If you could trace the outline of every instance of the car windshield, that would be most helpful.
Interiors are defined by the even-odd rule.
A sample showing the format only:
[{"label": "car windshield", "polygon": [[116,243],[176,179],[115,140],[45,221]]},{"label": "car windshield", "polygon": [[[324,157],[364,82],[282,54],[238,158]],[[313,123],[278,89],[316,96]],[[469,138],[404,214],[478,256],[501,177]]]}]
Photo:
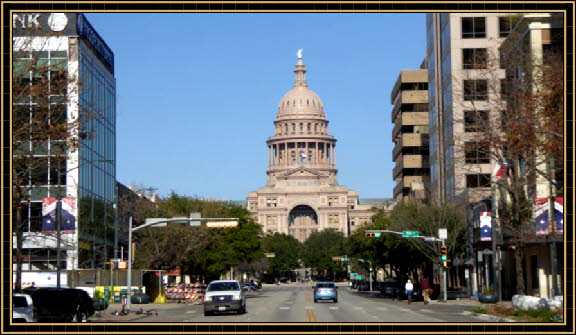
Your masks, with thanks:
[{"label": "car windshield", "polygon": [[28,307],[28,303],[25,297],[21,296],[14,296],[12,300],[13,300],[13,307]]},{"label": "car windshield", "polygon": [[332,283],[318,283],[317,286],[319,288],[333,288],[334,286],[334,284]]},{"label": "car windshield", "polygon": [[239,290],[239,288],[238,283],[234,282],[220,282],[218,283],[214,283],[210,284],[207,290],[208,292],[217,291],[232,291]]}]

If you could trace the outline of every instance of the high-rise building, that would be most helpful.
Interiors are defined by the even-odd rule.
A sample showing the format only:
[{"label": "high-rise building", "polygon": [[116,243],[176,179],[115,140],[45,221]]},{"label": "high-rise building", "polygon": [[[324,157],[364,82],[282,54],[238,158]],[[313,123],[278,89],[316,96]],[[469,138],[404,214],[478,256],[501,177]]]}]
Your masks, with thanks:
[{"label": "high-rise building", "polygon": [[280,101],[275,122],[275,134],[267,140],[268,150],[267,185],[254,192],[249,192],[247,196],[248,208],[266,233],[280,232],[291,235],[303,242],[314,232],[332,228],[347,235],[359,225],[370,221],[372,214],[372,206],[359,204],[358,193],[338,184],[335,151],[336,139],[328,133],[328,121],[325,114],[322,100],[309,88],[305,75],[307,71],[300,54],[294,70],[295,76],[294,86]]},{"label": "high-rise building", "polygon": [[391,139],[396,143],[392,152],[392,157],[395,162],[395,167],[393,171],[393,177],[397,183],[392,194],[397,201],[404,200],[414,200],[421,201],[426,199],[429,186],[429,154],[428,147],[429,141],[428,134],[429,130],[428,101],[428,71],[424,67],[425,61],[419,70],[402,70],[399,75],[391,94],[391,102],[394,106],[391,115],[394,126]]},{"label": "high-rise building", "polygon": [[431,13],[426,16],[429,108],[430,144],[430,180],[431,200],[436,201],[454,200],[466,203],[481,200],[490,194],[490,176],[496,163],[485,144],[475,141],[474,133],[479,131],[480,126],[499,121],[501,111],[494,107],[501,101],[501,80],[505,78],[505,74],[499,63],[499,46],[512,29],[511,16],[506,13]]},{"label": "high-rise building", "polygon": [[[20,224],[23,228],[23,270],[56,270],[56,255],[57,249],[53,215],[56,197],[63,197],[64,216],[61,249],[61,269],[102,268],[107,258],[111,258],[113,249],[116,194],[116,86],[114,74],[114,54],[83,14],[71,13],[14,13],[12,17],[14,85],[31,88],[29,92],[47,82],[49,103],[41,105],[39,100],[30,93],[13,100],[14,118],[32,124],[38,121],[37,112],[45,108],[49,131],[59,122],[77,130],[73,135],[77,139],[78,149],[65,145],[66,139],[48,137],[44,143],[34,143],[24,137],[15,139],[14,147],[22,146],[22,150],[14,150],[14,161],[21,159],[26,155],[35,164],[21,185],[28,185],[22,200]],[[66,79],[66,84],[60,92],[53,92],[55,79]],[[15,169],[21,168],[16,164]]]}]

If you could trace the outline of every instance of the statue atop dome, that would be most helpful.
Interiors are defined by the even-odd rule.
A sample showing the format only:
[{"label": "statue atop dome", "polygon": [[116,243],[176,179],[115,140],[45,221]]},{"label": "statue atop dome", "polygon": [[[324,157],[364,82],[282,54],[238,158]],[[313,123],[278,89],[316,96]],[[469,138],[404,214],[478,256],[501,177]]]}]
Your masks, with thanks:
[{"label": "statue atop dome", "polygon": [[302,59],[302,54],[303,48],[299,48],[297,53],[298,59]]}]

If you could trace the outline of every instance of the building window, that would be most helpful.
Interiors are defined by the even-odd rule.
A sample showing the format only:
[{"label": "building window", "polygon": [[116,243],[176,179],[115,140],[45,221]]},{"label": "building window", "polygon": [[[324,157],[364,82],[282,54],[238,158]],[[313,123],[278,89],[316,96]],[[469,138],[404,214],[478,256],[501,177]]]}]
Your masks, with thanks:
[{"label": "building window", "polygon": [[352,210],[353,210],[355,206],[354,207],[354,202],[348,202],[348,208]]},{"label": "building window", "polygon": [[465,119],[464,132],[479,132],[483,131],[489,127],[488,120],[489,122],[489,112],[484,110],[477,111],[477,110],[464,111],[465,115]]},{"label": "building window", "polygon": [[463,59],[463,69],[487,69],[487,59],[488,61],[487,53],[487,49],[483,48],[475,48],[473,49],[462,49]]},{"label": "building window", "polygon": [[330,206],[334,206],[339,204],[339,197],[328,197],[328,205]]},{"label": "building window", "polygon": [[307,125],[307,131],[310,132],[311,132],[311,125],[309,122]]},{"label": "building window", "polygon": [[272,208],[278,207],[277,206],[277,199],[275,198],[268,198],[267,201],[267,207]]},{"label": "building window", "polygon": [[288,124],[285,124],[285,132],[287,135],[289,130],[288,129]]},{"label": "building window", "polygon": [[303,132],[303,123],[300,123],[300,132]]},{"label": "building window", "polygon": [[462,24],[462,38],[486,38],[486,32],[485,17],[463,17],[461,22]]},{"label": "building window", "polygon": [[257,208],[257,202],[253,201],[251,201],[250,204],[250,210],[256,210]]},{"label": "building window", "polygon": [[510,33],[514,26],[512,20],[512,16],[502,16],[504,17],[499,17],[499,36],[502,37],[507,37]]},{"label": "building window", "polygon": [[337,214],[329,214],[328,217],[328,223],[331,224],[338,224],[339,222],[339,215]]},{"label": "building window", "polygon": [[490,187],[491,180],[490,179],[490,174],[468,174],[470,175],[466,175],[466,187],[469,188]]},{"label": "building window", "polygon": [[506,61],[503,56],[503,53],[501,48],[498,49],[499,53],[499,65],[501,69],[505,69],[506,67]]},{"label": "building window", "polygon": [[292,123],[293,127],[293,133],[297,132],[296,131],[296,124],[294,123]]},{"label": "building window", "polygon": [[480,80],[464,80],[464,100],[466,101],[487,100],[488,96],[488,89],[487,80],[482,79]]},{"label": "building window", "polygon": [[314,132],[317,133],[318,131],[318,124],[315,124],[314,127]]},{"label": "building window", "polygon": [[465,142],[465,162],[468,164],[486,164],[490,163],[490,148],[488,144],[484,142]]}]

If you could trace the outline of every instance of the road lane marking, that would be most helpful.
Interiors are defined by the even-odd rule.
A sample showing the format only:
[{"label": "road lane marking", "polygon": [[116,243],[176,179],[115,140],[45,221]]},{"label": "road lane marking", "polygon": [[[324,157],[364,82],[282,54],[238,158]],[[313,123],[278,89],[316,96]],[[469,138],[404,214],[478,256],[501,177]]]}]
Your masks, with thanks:
[{"label": "road lane marking", "polygon": [[363,309],[364,307],[357,306],[355,307],[353,308],[355,309]]},{"label": "road lane marking", "polygon": [[380,306],[375,309],[386,311],[388,310],[388,308]]},{"label": "road lane marking", "polygon": [[313,309],[307,309],[308,315],[308,322],[318,322],[318,320]]},{"label": "road lane marking", "polygon": [[287,310],[291,308],[292,307],[285,306],[287,307],[280,307],[280,309]]},{"label": "road lane marking", "polygon": [[330,308],[328,309],[335,310],[339,309],[339,307],[328,307]]},{"label": "road lane marking", "polygon": [[196,313],[196,311],[188,311],[185,313]]}]

